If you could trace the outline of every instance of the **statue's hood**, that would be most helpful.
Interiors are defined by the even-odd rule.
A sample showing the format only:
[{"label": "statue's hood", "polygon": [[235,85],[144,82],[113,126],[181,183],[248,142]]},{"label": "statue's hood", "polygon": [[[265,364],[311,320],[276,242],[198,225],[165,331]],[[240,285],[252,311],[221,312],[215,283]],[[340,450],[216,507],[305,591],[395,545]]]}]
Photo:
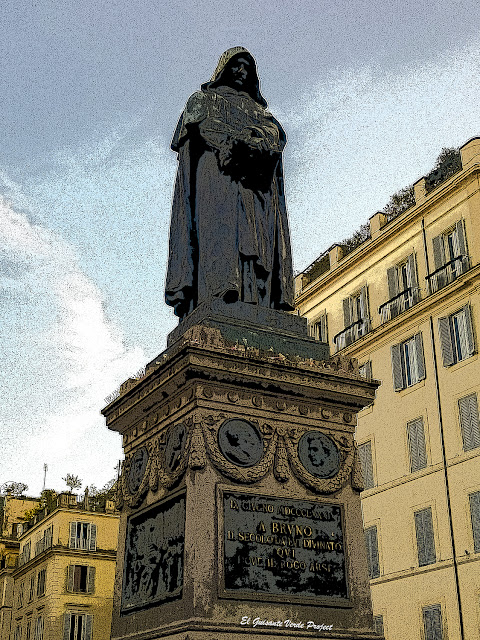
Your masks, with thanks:
[{"label": "statue's hood", "polygon": [[244,57],[248,57],[252,64],[254,76],[254,80],[252,84],[253,89],[250,94],[253,99],[264,107],[266,107],[267,103],[260,92],[259,83],[255,60],[251,53],[245,48],[240,46],[236,46],[225,51],[220,57],[219,61],[210,81],[202,85],[202,89],[214,88],[222,84],[222,75],[229,62],[235,57],[240,55]]}]

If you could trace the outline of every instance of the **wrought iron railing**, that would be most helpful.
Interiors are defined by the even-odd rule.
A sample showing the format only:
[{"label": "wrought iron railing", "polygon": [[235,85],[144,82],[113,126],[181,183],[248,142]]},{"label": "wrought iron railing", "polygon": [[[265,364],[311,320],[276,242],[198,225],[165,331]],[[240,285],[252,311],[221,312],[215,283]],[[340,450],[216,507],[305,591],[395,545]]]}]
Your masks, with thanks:
[{"label": "wrought iron railing", "polygon": [[419,292],[420,294],[419,288],[415,287],[409,287],[379,306],[379,313],[381,317],[381,322],[382,324],[395,317],[406,310],[410,308],[419,301],[420,297]]},{"label": "wrought iron railing", "polygon": [[430,293],[434,293],[454,281],[458,277],[469,269],[469,259],[468,255],[459,255],[442,266],[426,277]]},{"label": "wrought iron railing", "polygon": [[333,340],[336,347],[336,352],[351,344],[359,338],[369,332],[369,322],[367,318],[364,318],[356,321],[334,336]]}]

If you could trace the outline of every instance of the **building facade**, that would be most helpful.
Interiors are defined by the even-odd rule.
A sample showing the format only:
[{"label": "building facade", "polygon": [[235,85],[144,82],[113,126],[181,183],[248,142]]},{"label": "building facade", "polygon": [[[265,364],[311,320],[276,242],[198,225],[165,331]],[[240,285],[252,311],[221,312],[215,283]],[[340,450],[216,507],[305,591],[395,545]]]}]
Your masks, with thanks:
[{"label": "building facade", "polygon": [[60,494],[54,509],[41,512],[30,522],[16,527],[15,537],[18,545],[18,557],[13,569],[10,565],[8,587],[11,610],[9,630],[5,624],[0,640],[108,640],[110,636],[115,568],[119,518],[112,502],[107,501],[104,511],[91,510],[87,501],[78,501],[76,495]]},{"label": "building facade", "polygon": [[335,245],[317,261],[315,278],[305,272],[296,278],[297,310],[308,319],[314,336],[329,342],[332,351],[358,358],[363,375],[382,381],[374,405],[359,413],[356,435],[364,476],[362,505],[376,627],[390,640],[474,640],[480,638],[480,432],[478,403],[480,391],[480,364],[478,358],[480,339],[480,139],[476,138],[461,147],[458,170],[445,179],[440,172],[414,184],[415,204],[395,217],[380,212],[370,218],[370,237],[347,255],[340,245]]}]

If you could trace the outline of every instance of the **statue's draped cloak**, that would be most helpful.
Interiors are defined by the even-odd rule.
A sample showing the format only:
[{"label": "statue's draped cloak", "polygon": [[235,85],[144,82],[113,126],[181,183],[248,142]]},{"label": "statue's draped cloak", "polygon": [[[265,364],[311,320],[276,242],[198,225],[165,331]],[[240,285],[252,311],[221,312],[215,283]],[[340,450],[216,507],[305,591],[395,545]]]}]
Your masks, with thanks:
[{"label": "statue's draped cloak", "polygon": [[[262,105],[247,94],[224,86],[213,87],[211,82],[190,97],[178,124],[171,147],[178,152],[178,168],[172,208],[169,261],[166,285],[166,302],[175,307],[175,313],[182,318],[199,304],[215,296],[222,297],[228,302],[237,300],[287,310],[293,309],[293,277],[287,216],[285,202],[281,153],[285,144],[285,135],[280,125]],[[244,148],[251,151],[250,156],[236,163],[235,145],[238,140],[247,142]],[[256,130],[263,141],[263,149],[256,149],[249,133]]]}]

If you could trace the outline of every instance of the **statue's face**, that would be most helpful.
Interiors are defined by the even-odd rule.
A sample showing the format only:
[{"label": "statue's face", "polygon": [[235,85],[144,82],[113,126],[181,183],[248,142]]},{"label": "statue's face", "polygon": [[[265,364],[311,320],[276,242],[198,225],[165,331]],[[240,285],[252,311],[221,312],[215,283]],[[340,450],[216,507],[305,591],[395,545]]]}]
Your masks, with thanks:
[{"label": "statue's face", "polygon": [[228,67],[228,84],[233,87],[239,89],[245,87],[248,83],[249,75],[252,71],[252,63],[246,57],[238,56],[232,60]]}]

